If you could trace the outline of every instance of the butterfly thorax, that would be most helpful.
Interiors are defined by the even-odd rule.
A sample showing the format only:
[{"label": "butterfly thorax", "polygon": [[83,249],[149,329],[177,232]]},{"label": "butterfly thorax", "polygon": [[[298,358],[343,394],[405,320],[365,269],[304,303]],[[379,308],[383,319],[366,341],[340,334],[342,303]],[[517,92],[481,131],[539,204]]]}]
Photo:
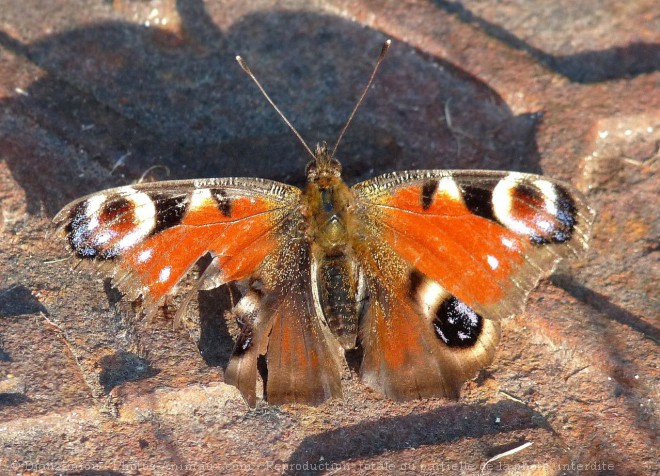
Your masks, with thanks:
[{"label": "butterfly thorax", "polygon": [[317,286],[322,310],[330,328],[344,347],[348,349],[354,347],[357,333],[357,323],[360,310],[359,272],[351,245],[355,228],[353,213],[354,207],[354,198],[353,193],[341,177],[341,167],[338,161],[332,157],[323,144],[317,147],[315,158],[307,167],[307,183],[303,200],[303,213],[307,221],[307,237],[316,267],[315,281]]},{"label": "butterfly thorax", "polygon": [[307,165],[307,186],[304,193],[304,213],[308,222],[308,228],[307,232],[309,241],[319,247],[323,254],[329,256],[338,256],[346,253],[351,241],[351,233],[353,229],[351,212],[353,208],[354,197],[351,190],[341,178],[341,167],[338,161],[332,158],[325,145],[319,145],[316,150],[315,159]]}]

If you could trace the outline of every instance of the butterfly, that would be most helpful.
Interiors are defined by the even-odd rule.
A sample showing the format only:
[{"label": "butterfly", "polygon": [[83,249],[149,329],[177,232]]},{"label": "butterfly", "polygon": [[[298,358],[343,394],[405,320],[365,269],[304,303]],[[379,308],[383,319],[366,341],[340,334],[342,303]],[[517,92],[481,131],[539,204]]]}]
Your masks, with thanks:
[{"label": "butterfly", "polygon": [[[230,312],[240,329],[225,374],[225,382],[237,387],[250,407],[257,402],[258,358],[265,355],[264,394],[269,404],[300,403],[313,405],[341,396],[341,378],[345,363],[344,352],[359,347],[363,353],[359,373],[362,383],[397,401],[436,396],[458,398],[462,384],[492,362],[500,336],[499,320],[520,312],[529,292],[564,258],[586,251],[594,213],[582,195],[568,184],[542,176],[515,172],[423,170],[389,173],[349,187],[341,177],[341,166],[334,154],[350,118],[332,151],[323,143],[312,152],[285,117],[281,115],[313,157],[306,169],[307,182],[304,189],[261,178],[220,178],[142,183],[102,191],[71,202],[53,220],[75,257],[96,264],[131,301],[139,298],[146,313],[151,315],[204,255],[212,257],[191,292],[241,282],[242,295]],[[389,44],[388,40],[351,118],[367,91]],[[242,59],[236,58],[273,106],[277,109]]]}]

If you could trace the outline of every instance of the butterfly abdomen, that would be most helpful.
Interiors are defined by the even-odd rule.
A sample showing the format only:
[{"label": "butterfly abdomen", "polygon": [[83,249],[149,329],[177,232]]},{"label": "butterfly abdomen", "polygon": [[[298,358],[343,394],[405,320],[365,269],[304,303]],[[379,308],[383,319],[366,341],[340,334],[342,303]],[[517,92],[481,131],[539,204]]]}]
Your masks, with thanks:
[{"label": "butterfly abdomen", "polygon": [[351,349],[355,347],[358,329],[358,321],[362,306],[363,287],[360,280],[359,270],[353,257],[349,255],[323,257],[318,265],[316,278],[319,294],[319,299],[323,313],[330,329],[337,338],[344,349]]}]

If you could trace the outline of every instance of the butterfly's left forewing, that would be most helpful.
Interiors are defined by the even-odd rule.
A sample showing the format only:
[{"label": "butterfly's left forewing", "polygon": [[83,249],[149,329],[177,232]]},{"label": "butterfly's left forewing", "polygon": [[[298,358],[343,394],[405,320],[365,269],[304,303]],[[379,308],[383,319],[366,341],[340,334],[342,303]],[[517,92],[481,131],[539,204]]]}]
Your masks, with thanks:
[{"label": "butterfly's left forewing", "polygon": [[254,179],[210,179],[204,180],[147,183],[107,190],[74,201],[57,214],[54,220],[75,256],[99,266],[130,299],[142,298],[145,311],[149,314],[154,312],[164,296],[172,292],[179,281],[204,254],[209,253],[215,255],[219,273],[213,279],[219,284],[249,277],[264,258],[289,237],[278,232],[283,223],[296,207],[300,193],[298,189],[274,182]]},{"label": "butterfly's left forewing", "polygon": [[580,194],[568,185],[535,175],[484,171],[415,171],[388,174],[354,186],[358,223],[358,257],[368,276],[376,276],[369,283],[370,302],[361,327],[364,356],[361,372],[364,380],[393,398],[403,400],[426,395],[457,396],[460,385],[492,360],[499,335],[498,320],[518,312],[522,307],[527,295],[542,276],[550,273],[561,258],[584,251],[594,214]]}]

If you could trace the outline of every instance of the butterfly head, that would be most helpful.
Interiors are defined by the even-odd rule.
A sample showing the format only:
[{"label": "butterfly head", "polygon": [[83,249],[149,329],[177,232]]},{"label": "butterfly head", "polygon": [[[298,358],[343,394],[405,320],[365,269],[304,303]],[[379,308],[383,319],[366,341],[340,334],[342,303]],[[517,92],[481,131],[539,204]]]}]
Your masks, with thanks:
[{"label": "butterfly head", "polygon": [[326,143],[318,144],[317,145],[313,160],[309,162],[306,168],[306,173],[307,181],[317,183],[322,187],[327,186],[332,182],[336,181],[341,175],[341,165],[332,155],[329,150]]}]

